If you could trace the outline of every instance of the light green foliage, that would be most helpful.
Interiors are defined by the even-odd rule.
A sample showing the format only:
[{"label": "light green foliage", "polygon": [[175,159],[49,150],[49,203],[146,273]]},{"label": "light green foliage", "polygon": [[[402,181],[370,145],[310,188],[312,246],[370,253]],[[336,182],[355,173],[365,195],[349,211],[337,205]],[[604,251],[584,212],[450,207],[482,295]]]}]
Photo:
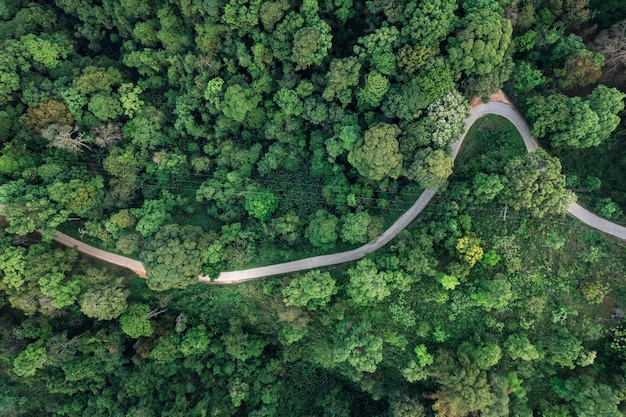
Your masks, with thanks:
[{"label": "light green foliage", "polygon": [[447,290],[451,290],[455,289],[456,286],[460,284],[460,282],[457,277],[440,272],[436,276],[436,280]]},{"label": "light green foliage", "polygon": [[118,117],[123,112],[118,97],[101,93],[97,93],[89,101],[88,108],[99,120],[104,121],[112,120]]},{"label": "light green foliage", "polygon": [[223,95],[222,92],[224,81],[221,77],[217,77],[210,80],[207,84],[207,86],[204,92],[204,98],[217,108],[219,109],[221,104],[221,100]]},{"label": "light green foliage", "polygon": [[324,308],[330,301],[332,296],[337,293],[338,289],[335,285],[335,281],[328,272],[324,273],[314,270],[292,280],[289,285],[282,289],[283,301],[287,306],[304,307],[313,311]]},{"label": "light green foliage", "polygon": [[480,246],[480,241],[478,238],[465,236],[457,240],[456,247],[457,250],[462,259],[468,263],[471,267],[475,265],[475,263],[481,260],[484,254],[483,250]]},{"label": "light green foliage", "polygon": [[285,12],[289,7],[286,1],[283,0],[279,1],[266,1],[261,4],[259,17],[261,22],[263,26],[266,31],[271,32],[274,30],[275,24],[281,20]]},{"label": "light green foliage", "polygon": [[327,101],[333,101],[336,97],[339,101],[344,108],[352,102],[353,92],[354,88],[358,85],[361,65],[355,57],[349,57],[341,59],[335,59],[331,61],[328,76],[328,83],[321,96]]},{"label": "light green foliage", "polygon": [[500,261],[501,257],[501,256],[496,253],[495,250],[492,249],[486,252],[485,252],[483,257],[480,262],[485,267],[489,266],[493,267],[494,266]]},{"label": "light green foliage", "polygon": [[488,10],[481,10],[466,15],[462,21],[464,28],[456,37],[449,38],[447,49],[454,69],[458,72],[462,71],[468,74],[484,75],[493,71],[494,67],[502,63],[511,42],[512,28],[511,23],[496,13]]},{"label": "light green foliage", "polygon": [[353,0],[332,0],[333,5],[336,7],[334,14],[341,23],[345,24],[347,20],[353,17],[355,12],[353,8]]},{"label": "light green foliage", "polygon": [[469,296],[475,304],[490,312],[492,309],[499,310],[504,309],[509,303],[513,299],[514,295],[511,288],[511,284],[504,278],[500,277],[492,280],[485,281],[481,281],[480,289]]},{"label": "light green foliage", "polygon": [[515,82],[514,87],[518,90],[524,92],[528,92],[541,85],[547,82],[547,80],[539,69],[535,68],[532,63],[525,61],[521,61],[516,63],[513,75],[513,78]]},{"label": "light green foliage", "polygon": [[359,140],[355,146],[354,150],[349,153],[348,160],[357,170],[360,174],[369,179],[378,181],[386,177],[397,178],[400,174],[402,167],[402,155],[399,151],[399,146],[397,137],[401,131],[396,124],[379,123],[365,131],[363,139]]},{"label": "light green foliage", "polygon": [[367,242],[367,229],[371,221],[369,213],[365,211],[357,211],[359,212],[345,214],[342,218],[343,223],[342,224],[340,233],[341,239],[345,242],[356,244],[361,244]]},{"label": "light green foliage", "polygon": [[428,353],[426,346],[424,344],[420,344],[415,347],[414,352],[416,355],[418,364],[422,367],[425,367],[433,364],[434,360],[434,356]]},{"label": "light green foliage", "polygon": [[382,362],[382,354],[383,340],[370,332],[371,326],[367,321],[356,326],[349,322],[341,322],[338,326],[335,345],[333,352],[333,360],[338,363],[346,361],[352,365],[358,371],[372,373],[376,371],[378,363]]},{"label": "light green foliage", "polygon": [[319,247],[333,247],[338,237],[337,230],[339,220],[333,215],[324,210],[319,209],[312,217],[308,227],[306,228],[305,237],[308,238],[312,245]]},{"label": "light green foliage", "polygon": [[151,236],[159,230],[163,224],[170,220],[171,216],[169,212],[174,206],[173,195],[166,191],[165,191],[162,199],[154,200],[144,200],[142,207],[130,209],[132,215],[139,217],[135,230],[137,230],[142,236],[147,237]]},{"label": "light green foliage", "polygon": [[180,346],[180,351],[184,356],[199,355],[206,351],[210,343],[210,339],[207,333],[207,328],[203,325],[197,325],[186,331],[185,335],[182,338]]},{"label": "light green foliage", "polygon": [[437,188],[441,187],[452,173],[453,161],[443,150],[439,149],[434,150],[430,148],[424,148],[415,153],[415,160],[413,164],[407,168],[405,173],[406,177],[417,182],[425,188]]},{"label": "light green foliage", "polygon": [[595,208],[595,212],[602,217],[609,219],[618,219],[623,216],[623,212],[619,205],[613,201],[609,198],[604,198],[596,200]]},{"label": "light green foliage", "polygon": [[46,362],[47,355],[42,340],[30,344],[22,351],[19,354],[13,361],[13,372],[20,377],[29,377],[34,376],[37,370],[43,368]]},{"label": "light green foliage", "polygon": [[436,58],[429,61],[416,75],[412,82],[418,85],[423,92],[425,103],[430,104],[429,111],[434,116],[442,111],[437,107],[444,105],[449,108],[445,109],[449,112],[455,110],[461,112],[465,107],[465,101],[459,101],[459,94],[454,90],[455,86],[453,79],[454,76],[449,64],[444,60],[440,58]]},{"label": "light green foliage", "polygon": [[289,212],[283,216],[278,217],[271,220],[270,224],[277,234],[289,244],[293,244],[297,242],[301,236],[300,229],[301,231],[302,222],[298,215],[293,212]]},{"label": "light green foliage", "polygon": [[522,333],[517,333],[509,336],[503,345],[510,357],[514,360],[520,359],[526,361],[531,361],[539,359],[539,354],[535,346],[531,343],[526,335]]},{"label": "light green foliage", "polygon": [[259,16],[262,0],[231,0],[225,5],[222,17],[222,21],[230,28],[237,31],[240,36],[251,31],[254,27],[258,26],[259,20]]},{"label": "light green foliage", "polygon": [[399,50],[397,59],[398,67],[407,74],[414,74],[419,69],[425,65],[429,60],[437,55],[437,49],[420,45],[413,46],[406,44]]},{"label": "light green foliage", "polygon": [[124,288],[122,283],[122,279],[113,277],[104,269],[89,268],[86,272],[84,277],[85,287],[79,298],[80,311],[87,316],[99,320],[110,320],[118,318],[121,314],[125,312],[128,306],[126,299],[130,292],[129,290]]},{"label": "light green foliage", "polygon": [[248,113],[255,109],[261,100],[261,96],[256,93],[251,87],[243,87],[238,84],[227,87],[224,97],[221,108],[223,112],[226,116],[230,117],[238,122],[243,122],[243,121]]},{"label": "light green foliage", "polygon": [[403,16],[407,23],[402,29],[402,35],[410,37],[414,41],[424,46],[438,49],[441,43],[454,29],[458,19],[454,12],[458,6],[456,0],[433,0],[426,2],[410,2],[408,3]]},{"label": "light green foliage", "polygon": [[120,102],[122,106],[124,115],[131,118],[143,107],[144,101],[139,98],[139,95],[144,91],[138,86],[134,85],[131,83],[124,83],[119,86],[118,92],[120,95]]},{"label": "light green foliage", "polygon": [[130,306],[126,312],[119,319],[122,331],[130,337],[134,339],[141,337],[147,337],[152,335],[154,331],[150,322],[147,317],[148,313],[150,312],[150,308],[147,304],[137,303]]},{"label": "light green foliage", "polygon": [[2,241],[2,244],[0,254],[0,271],[2,271],[2,281],[4,285],[18,289],[25,283],[25,278],[24,274],[26,266],[26,260],[25,256],[26,252],[24,248],[17,246],[11,246],[9,239]]},{"label": "light green foliage", "polygon": [[88,182],[77,179],[73,179],[68,182],[55,181],[47,187],[48,194],[51,200],[59,204],[60,208],[80,216],[93,216],[99,213],[102,196],[102,190],[104,186],[102,177],[98,177]]},{"label": "light green foliage", "polygon": [[354,53],[358,56],[359,60],[364,63],[370,63],[371,69],[376,71],[385,75],[391,75],[395,74],[396,66],[396,58],[393,52],[393,48],[399,35],[398,29],[394,26],[384,26],[375,30],[374,33],[367,35],[358,39],[357,44],[353,49]]},{"label": "light green foliage", "polygon": [[491,174],[479,173],[474,177],[473,184],[473,191],[477,198],[483,201],[491,201],[504,189],[507,179],[496,174]]},{"label": "light green foliage", "polygon": [[80,309],[86,316],[100,320],[110,320],[118,318],[127,308],[127,304],[126,299],[129,292],[119,287],[105,286],[89,287],[79,298]]},{"label": "light green foliage", "polygon": [[148,286],[155,291],[164,291],[174,288],[183,288],[196,282],[202,269],[202,252],[209,244],[208,238],[200,228],[195,226],[181,226],[177,224],[169,224],[162,227],[146,245],[142,251],[141,258],[146,268]]},{"label": "light green foliage", "polygon": [[352,303],[357,306],[365,306],[374,304],[381,301],[391,294],[390,290],[387,285],[388,274],[379,271],[374,262],[368,259],[363,259],[357,263],[354,267],[350,268],[346,273],[350,280],[346,287],[346,291],[349,296]]},{"label": "light green foliage", "polygon": [[42,64],[45,68],[52,69],[59,67],[64,59],[72,52],[72,48],[62,36],[56,34],[52,35],[44,34],[40,36],[30,34],[19,38],[26,51],[35,62]]},{"label": "light green foliage", "polygon": [[63,273],[56,272],[46,274],[39,279],[39,285],[43,294],[53,298],[51,305],[56,308],[62,308],[72,305],[76,300],[80,291],[83,276],[73,276],[67,280]]},{"label": "light green foliage", "polygon": [[389,88],[389,80],[383,75],[376,71],[372,71],[365,76],[365,81],[364,86],[357,91],[357,96],[360,109],[368,109],[378,107]]},{"label": "light green foliage", "polygon": [[575,148],[585,148],[599,145],[608,139],[619,123],[618,113],[625,108],[623,101],[626,95],[616,89],[600,85],[584,100],[579,97],[569,98],[562,94],[553,94],[547,97],[539,96],[532,97],[528,101],[529,109],[528,113],[532,123],[532,133],[539,137],[549,134],[553,146],[560,146],[565,145]]},{"label": "light green foliage", "polygon": [[544,150],[540,149],[524,157],[515,158],[508,163],[505,170],[508,184],[503,193],[503,199],[516,210],[524,209],[529,210],[533,216],[542,217],[548,214],[555,214],[564,213],[575,199],[575,195],[565,188],[565,177],[561,172],[561,165],[558,159],[549,155]]},{"label": "light green foliage", "polygon": [[521,35],[514,38],[513,40],[515,47],[516,52],[524,52],[532,50],[535,46],[537,39],[538,33],[534,30],[529,30]]},{"label": "light green foliage", "polygon": [[623,111],[625,107],[624,100],[626,94],[615,88],[609,88],[603,85],[598,85],[586,99],[589,106],[598,116],[599,125],[597,126],[597,130],[604,133],[600,139],[606,139],[610,133],[616,129],[620,122],[618,114]]},{"label": "light green foliage", "polygon": [[278,207],[279,201],[275,194],[267,190],[258,190],[251,186],[247,190],[245,207],[249,214],[257,218],[262,221],[266,221],[269,220],[274,212]]},{"label": "light green foliage", "polygon": [[468,115],[469,107],[464,97],[456,90],[452,90],[441,98],[431,103],[426,109],[426,117],[422,119],[419,123],[425,136],[421,139],[425,143],[432,143],[433,148],[447,149],[450,144],[458,139],[465,130],[466,127],[464,121]]},{"label": "light green foliage", "polygon": [[304,109],[302,100],[298,95],[296,91],[284,88],[281,88],[274,96],[274,100],[284,113],[288,115],[293,115],[297,116],[301,115]]},{"label": "light green foliage", "polygon": [[488,370],[497,364],[501,357],[501,349],[498,345],[491,343],[487,343],[477,346],[468,342],[464,342],[459,346],[458,351],[459,357],[466,355],[476,367],[482,370]]}]

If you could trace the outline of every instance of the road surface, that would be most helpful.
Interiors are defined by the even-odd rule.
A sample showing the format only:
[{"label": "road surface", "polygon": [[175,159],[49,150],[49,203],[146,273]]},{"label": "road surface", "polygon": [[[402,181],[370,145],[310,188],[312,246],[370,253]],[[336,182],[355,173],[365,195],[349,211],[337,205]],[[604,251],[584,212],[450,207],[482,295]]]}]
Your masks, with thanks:
[{"label": "road surface", "polygon": [[[222,272],[218,278],[212,281],[208,276],[200,276],[199,281],[209,283],[232,284],[260,278],[339,264],[360,259],[385,245],[412,222],[421,212],[436,194],[437,189],[426,189],[417,200],[396,222],[374,241],[353,250],[277,264],[257,268],[235,271]],[[459,140],[452,145],[453,159],[456,158],[467,133],[476,120],[490,114],[502,116],[511,122],[521,134],[528,152],[531,152],[539,148],[538,142],[531,135],[527,123],[514,107],[500,102],[492,102],[484,104],[480,104],[470,110],[470,116],[465,120],[466,130]],[[56,242],[69,247],[76,247],[78,251],[92,257],[133,270],[140,276],[145,277],[146,271],[142,263],[136,260],[98,249],[57,231]],[[626,228],[599,217],[575,203],[567,210],[572,216],[591,227],[613,236],[626,240]],[[5,207],[0,203],[0,212]]]}]

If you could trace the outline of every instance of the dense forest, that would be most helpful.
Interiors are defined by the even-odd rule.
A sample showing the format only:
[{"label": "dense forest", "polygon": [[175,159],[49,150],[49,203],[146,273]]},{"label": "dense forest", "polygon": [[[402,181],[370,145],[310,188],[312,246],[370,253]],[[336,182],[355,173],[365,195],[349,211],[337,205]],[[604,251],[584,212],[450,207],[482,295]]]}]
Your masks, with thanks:
[{"label": "dense forest", "polygon": [[[4,205],[0,238],[0,416],[155,416],[594,417],[620,417],[626,414],[626,245],[565,215],[572,200],[616,223],[626,224],[626,126],[623,122],[626,85],[626,2],[620,0],[58,0],[0,0],[0,204]],[[429,187],[440,191],[413,224],[380,250],[359,261],[235,285],[199,285],[197,277],[352,249],[375,239]],[[505,119],[490,115],[474,124],[454,164],[449,146],[463,134],[472,96],[485,100],[502,88],[523,114],[543,149],[527,154],[517,130]],[[100,248],[144,262],[147,280],[54,243],[56,229]]]}]

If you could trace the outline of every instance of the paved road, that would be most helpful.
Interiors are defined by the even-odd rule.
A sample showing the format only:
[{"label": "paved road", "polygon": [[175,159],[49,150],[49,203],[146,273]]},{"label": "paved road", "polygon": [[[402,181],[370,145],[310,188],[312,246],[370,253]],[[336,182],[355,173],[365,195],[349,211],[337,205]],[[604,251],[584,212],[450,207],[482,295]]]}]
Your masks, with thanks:
[{"label": "paved road", "polygon": [[[269,276],[334,265],[359,259],[385,245],[416,218],[431,200],[436,193],[437,189],[426,189],[410,209],[406,211],[393,225],[374,241],[353,250],[262,267],[236,271],[222,272],[216,280],[212,281],[206,276],[199,276],[200,282],[209,282],[221,284],[231,284]],[[467,132],[476,120],[486,115],[491,114],[499,115],[509,120],[519,131],[523,139],[527,150],[531,152],[539,148],[537,141],[530,134],[528,125],[516,109],[506,104],[495,102],[481,104],[473,108],[465,122],[467,127],[466,131],[459,140],[452,145],[453,159],[457,156]],[[93,247],[57,231],[56,241],[64,245],[76,247],[80,252],[107,262],[133,270],[139,275],[145,277],[145,268],[141,262]],[[616,237],[626,240],[626,228],[596,216],[575,203],[568,210],[571,215],[591,227]],[[0,203],[0,212],[5,207]]]}]

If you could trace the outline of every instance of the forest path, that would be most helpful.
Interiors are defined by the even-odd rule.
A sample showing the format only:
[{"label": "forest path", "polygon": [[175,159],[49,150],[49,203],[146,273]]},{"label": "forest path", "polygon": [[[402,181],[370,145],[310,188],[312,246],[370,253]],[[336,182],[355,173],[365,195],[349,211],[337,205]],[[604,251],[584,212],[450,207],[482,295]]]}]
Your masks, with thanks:
[{"label": "forest path", "polygon": [[[411,223],[421,212],[435,195],[438,189],[426,189],[417,200],[396,222],[374,241],[353,250],[309,258],[257,268],[235,271],[222,272],[216,280],[211,281],[208,276],[199,276],[200,282],[223,284],[232,284],[259,278],[334,265],[361,259],[367,254],[377,250],[386,244]],[[512,104],[508,104],[501,102],[493,101],[488,103],[477,104],[471,109],[469,117],[465,120],[466,128],[465,132],[458,141],[452,144],[453,160],[457,156],[468,131],[479,118],[490,114],[502,116],[511,122],[520,133],[524,141],[527,151],[531,152],[539,148],[538,142],[531,135],[527,123]],[[78,251],[92,257],[132,270],[142,277],[146,274],[145,268],[141,262],[96,248],[57,231],[56,241],[65,246],[76,247]],[[574,202],[568,210],[571,215],[587,225],[593,228],[621,239],[626,240],[626,227],[621,226],[595,215]],[[0,203],[0,213],[5,206]]]}]

